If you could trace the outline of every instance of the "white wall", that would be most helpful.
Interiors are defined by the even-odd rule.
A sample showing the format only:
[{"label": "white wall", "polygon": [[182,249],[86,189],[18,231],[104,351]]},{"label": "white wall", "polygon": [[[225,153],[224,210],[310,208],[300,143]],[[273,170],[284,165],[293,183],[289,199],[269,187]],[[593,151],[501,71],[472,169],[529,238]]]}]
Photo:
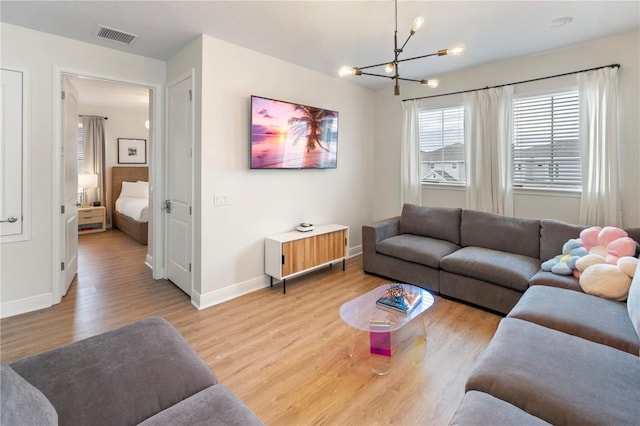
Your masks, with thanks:
[{"label": "white wall", "polygon": [[[200,247],[201,259],[195,259],[196,288],[201,300],[193,302],[201,306],[218,303],[236,294],[268,285],[268,279],[264,274],[264,236],[290,230],[299,222],[344,224],[350,227],[350,247],[353,252],[361,248],[361,225],[371,220],[370,204],[373,175],[373,92],[335,78],[320,74],[204,35],[170,61],[167,68],[169,81],[192,66],[202,75],[202,82],[196,77],[196,94],[202,83],[201,99],[196,102],[196,125],[201,122],[201,137],[196,139],[196,196],[200,218],[196,218],[196,242]],[[249,170],[250,99],[251,94],[331,109],[339,112],[338,169],[324,170]],[[214,193],[230,194],[230,205],[213,207]],[[202,53],[201,65],[196,53],[201,44]]]},{"label": "white wall", "polygon": [[31,110],[27,111],[31,141],[31,149],[32,237],[29,241],[2,244],[0,248],[1,264],[0,299],[1,317],[50,306],[52,302],[52,277],[61,259],[54,259],[52,224],[57,210],[53,208],[53,188],[54,164],[58,163],[59,149],[54,146],[55,137],[54,132],[58,123],[53,123],[54,110],[59,94],[54,94],[54,76],[62,71],[134,83],[163,85],[165,78],[165,66],[164,62],[125,53],[47,34],[4,23],[0,26],[1,52],[1,65],[20,67],[29,70],[31,77],[30,100]]},{"label": "white wall", "polygon": [[[619,82],[620,101],[619,106],[620,126],[619,137],[622,174],[622,207],[623,225],[627,227],[640,227],[640,166],[640,145],[637,140],[640,133],[640,39],[640,32],[633,32],[602,40],[546,53],[486,65],[440,76],[429,76],[440,79],[440,87],[434,90],[415,84],[404,84],[401,88],[401,96],[394,98],[391,87],[376,93],[376,129],[375,162],[376,166],[375,187],[384,189],[374,199],[374,216],[378,220],[400,212],[400,143],[402,132],[401,100],[406,99],[502,84],[574,71],[615,63],[621,64]],[[579,215],[580,195],[559,196],[547,193],[521,192],[515,195],[515,215],[520,217],[551,218],[577,223]],[[423,185],[423,205],[435,206],[465,207],[465,195],[463,190],[437,188]],[[576,86],[576,76],[571,76],[515,86],[515,93],[536,93],[550,89]],[[429,101],[434,108],[461,103],[462,95],[437,97]],[[455,57],[440,57],[431,60],[455,60]]]}]

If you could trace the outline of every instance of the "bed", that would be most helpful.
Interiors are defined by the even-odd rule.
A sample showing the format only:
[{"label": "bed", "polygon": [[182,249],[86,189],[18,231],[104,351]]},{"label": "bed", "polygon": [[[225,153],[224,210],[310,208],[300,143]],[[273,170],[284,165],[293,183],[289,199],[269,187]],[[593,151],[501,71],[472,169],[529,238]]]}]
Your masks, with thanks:
[{"label": "bed", "polygon": [[[146,245],[148,238],[148,223],[147,219],[148,209],[148,167],[112,167],[112,224],[114,228],[118,229],[140,243]],[[147,186],[146,199],[142,193],[145,186],[137,182],[145,182]]]}]

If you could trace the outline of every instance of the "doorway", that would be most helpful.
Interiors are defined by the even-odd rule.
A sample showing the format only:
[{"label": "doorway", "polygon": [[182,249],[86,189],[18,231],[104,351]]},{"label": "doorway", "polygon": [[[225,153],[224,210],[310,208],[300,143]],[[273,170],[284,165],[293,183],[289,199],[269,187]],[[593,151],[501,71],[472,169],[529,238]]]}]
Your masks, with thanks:
[{"label": "doorway", "polygon": [[[155,131],[153,123],[158,122],[160,115],[155,113],[161,110],[161,94],[158,86],[152,85],[144,85],[59,71],[61,88],[65,81],[71,82],[77,94],[77,110],[74,115],[100,117],[104,120],[104,166],[99,177],[102,189],[89,188],[93,196],[92,201],[98,200],[105,210],[105,225],[111,225],[111,167],[125,165],[118,157],[118,138],[141,140],[145,141],[145,161],[139,167],[148,167],[151,172],[157,159],[156,152],[161,158],[162,149],[154,146],[154,139],[160,140],[161,131]],[[77,165],[72,174],[61,165],[58,169],[58,178],[54,178],[54,182],[60,182],[60,198],[70,190],[64,186],[78,188],[75,182],[68,185],[69,177],[88,170],[78,170]],[[152,243],[153,239],[149,238],[145,263],[152,267],[154,278],[161,278],[163,273],[162,268],[153,268],[156,248]],[[54,282],[53,294],[54,298],[53,303],[58,303],[66,292],[65,275],[61,273]],[[68,255],[69,248],[73,248],[73,240],[68,245],[66,240],[71,240],[69,233],[58,229],[58,237],[60,254]],[[78,117],[74,117],[78,130],[78,139],[80,139],[82,121]],[[150,196],[149,212],[153,212],[155,200]],[[60,117],[66,116],[63,103],[60,107]],[[153,222],[149,219],[149,233],[153,234]],[[150,188],[154,182],[154,175],[149,173]],[[78,153],[82,153],[81,144],[76,141]],[[63,135],[64,123],[61,123],[62,128],[58,134]],[[162,189],[161,182],[156,188]],[[77,256],[77,245],[75,249]]]}]

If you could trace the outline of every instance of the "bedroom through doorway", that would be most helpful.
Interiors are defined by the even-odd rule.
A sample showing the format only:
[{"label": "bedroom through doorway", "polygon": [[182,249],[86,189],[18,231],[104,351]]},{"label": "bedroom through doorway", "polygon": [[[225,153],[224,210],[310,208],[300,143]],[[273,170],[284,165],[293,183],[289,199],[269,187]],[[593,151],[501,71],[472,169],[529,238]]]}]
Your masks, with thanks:
[{"label": "bedroom through doorway", "polygon": [[[102,232],[121,232],[143,247],[146,255],[139,261],[147,264],[152,250],[148,236],[151,230],[148,226],[152,211],[149,195],[150,168],[152,161],[151,149],[153,121],[150,113],[153,93],[152,88],[127,83],[81,76],[63,74],[77,94],[77,129],[76,133],[78,190],[78,244],[82,245],[82,238],[96,238]],[[79,264],[79,275],[85,269]],[[117,257],[110,256],[111,261],[117,261]],[[71,175],[66,171],[63,176]]]}]

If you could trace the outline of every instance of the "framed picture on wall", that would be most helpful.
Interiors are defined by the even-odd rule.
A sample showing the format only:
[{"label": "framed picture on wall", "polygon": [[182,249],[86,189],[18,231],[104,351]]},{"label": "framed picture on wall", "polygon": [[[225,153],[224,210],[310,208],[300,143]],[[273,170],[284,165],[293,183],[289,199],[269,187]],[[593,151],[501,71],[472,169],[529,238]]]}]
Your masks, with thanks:
[{"label": "framed picture on wall", "polygon": [[118,150],[118,164],[147,164],[146,153],[146,139],[117,138]]}]

